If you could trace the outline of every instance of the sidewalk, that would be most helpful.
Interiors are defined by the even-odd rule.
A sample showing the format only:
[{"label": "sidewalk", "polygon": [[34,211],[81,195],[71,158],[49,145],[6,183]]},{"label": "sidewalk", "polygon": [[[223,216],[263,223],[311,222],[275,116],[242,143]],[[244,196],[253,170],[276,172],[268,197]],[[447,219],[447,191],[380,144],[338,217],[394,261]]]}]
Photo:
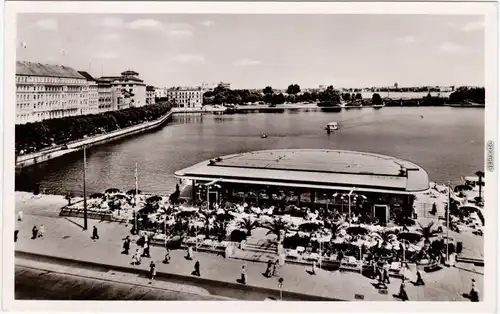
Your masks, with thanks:
[{"label": "sidewalk", "polygon": [[[82,231],[83,219],[66,217],[58,218],[25,214],[22,222],[16,222],[16,228],[20,230],[16,250],[27,252],[114,265],[133,268],[148,269],[149,259],[145,258],[140,266],[130,266],[132,254],[137,246],[132,244],[129,257],[121,254],[123,240],[128,234],[131,226],[112,222],[101,222],[94,220],[89,220],[88,230]],[[279,272],[284,279],[284,290],[299,293],[349,300],[355,300],[355,294],[364,295],[364,300],[381,301],[395,300],[391,294],[398,294],[400,281],[392,279],[387,295],[379,294],[378,290],[372,285],[375,281],[355,273],[343,273],[318,270],[316,275],[310,275],[303,266],[286,264]],[[191,261],[185,260],[183,251],[171,251],[171,264],[161,264],[165,249],[157,247],[151,247],[151,255],[157,266],[157,271],[189,276],[193,270],[195,261],[199,260],[202,278],[235,283],[240,276],[240,269],[243,264],[247,265],[248,284],[277,290],[277,278],[267,278],[263,276],[266,264],[240,261],[203,253],[195,253],[195,259]],[[475,277],[480,293],[483,286],[483,276],[474,272],[461,270],[457,268],[448,268],[429,274],[423,273],[423,278],[426,283],[426,287],[415,287],[411,284],[406,285],[410,300],[431,301],[435,300],[452,301],[467,301],[461,294],[469,291],[471,279]],[[44,239],[31,240],[31,229],[35,224],[39,227],[42,223],[46,229]],[[98,227],[100,239],[95,242],[91,238],[93,225]]]}]

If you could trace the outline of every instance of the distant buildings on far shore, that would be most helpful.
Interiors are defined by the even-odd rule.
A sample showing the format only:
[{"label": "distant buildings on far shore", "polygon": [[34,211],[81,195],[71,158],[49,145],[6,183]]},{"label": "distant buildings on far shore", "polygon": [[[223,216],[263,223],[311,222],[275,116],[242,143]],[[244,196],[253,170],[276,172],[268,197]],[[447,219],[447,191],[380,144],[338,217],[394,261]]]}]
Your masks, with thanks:
[{"label": "distant buildings on far shore", "polygon": [[174,107],[179,108],[201,108],[203,104],[203,94],[204,92],[201,87],[172,87],[167,90],[167,99]]}]

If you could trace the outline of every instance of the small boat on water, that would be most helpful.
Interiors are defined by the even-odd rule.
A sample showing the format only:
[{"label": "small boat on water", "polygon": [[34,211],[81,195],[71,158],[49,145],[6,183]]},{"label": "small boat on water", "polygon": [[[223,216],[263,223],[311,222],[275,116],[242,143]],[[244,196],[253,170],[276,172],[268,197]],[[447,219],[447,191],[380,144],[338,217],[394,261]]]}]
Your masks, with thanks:
[{"label": "small boat on water", "polygon": [[385,107],[385,104],[380,104],[378,105],[373,105],[372,108],[375,109],[379,109]]},{"label": "small boat on water", "polygon": [[262,138],[266,138],[269,137],[265,134],[262,134],[261,137]]},{"label": "small boat on water", "polygon": [[338,130],[339,128],[338,123],[336,122],[332,122],[328,123],[325,129],[329,134],[332,131]]}]

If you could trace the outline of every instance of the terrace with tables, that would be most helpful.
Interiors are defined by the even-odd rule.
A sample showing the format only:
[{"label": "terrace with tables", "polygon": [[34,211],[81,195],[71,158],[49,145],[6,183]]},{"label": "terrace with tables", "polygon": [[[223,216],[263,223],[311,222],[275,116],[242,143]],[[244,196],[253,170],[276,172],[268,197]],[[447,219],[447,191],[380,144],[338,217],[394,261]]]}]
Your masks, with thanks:
[{"label": "terrace with tables", "polygon": [[[386,156],[353,152],[305,150],[281,150],[258,152],[228,156],[204,162],[176,173],[186,184],[182,189],[178,186],[173,196],[166,197],[110,191],[94,199],[97,208],[103,204],[115,215],[125,215],[140,231],[134,240],[147,237],[153,245],[167,246],[171,249],[184,249],[191,247],[196,251],[210,252],[228,257],[265,262],[275,259],[282,263],[310,264],[316,262],[321,268],[359,271],[373,277],[379,267],[388,267],[390,275],[401,276],[418,266],[430,270],[437,269],[446,256],[461,252],[462,247],[453,241],[446,246],[446,226],[437,219],[430,221],[416,217],[413,208],[415,196],[432,193],[445,194],[430,189],[426,171],[411,163]],[[474,212],[453,206],[449,221],[479,227]]]}]

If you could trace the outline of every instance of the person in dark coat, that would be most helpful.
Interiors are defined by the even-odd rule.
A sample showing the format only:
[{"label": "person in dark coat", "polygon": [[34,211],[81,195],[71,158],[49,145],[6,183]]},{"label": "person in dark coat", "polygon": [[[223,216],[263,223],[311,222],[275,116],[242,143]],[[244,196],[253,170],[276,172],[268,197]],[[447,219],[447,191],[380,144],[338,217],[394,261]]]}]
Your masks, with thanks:
[{"label": "person in dark coat", "polygon": [[469,294],[469,299],[470,297],[471,302],[479,302],[479,297],[478,292],[476,288],[476,286],[475,279],[472,279],[472,286],[471,290]]},{"label": "person in dark coat", "polygon": [[271,260],[268,260],[267,266],[265,274],[266,277],[270,277],[271,275],[271,270],[273,266],[273,264]]},{"label": "person in dark coat", "polygon": [[15,230],[14,233],[14,241],[17,242],[19,230]]},{"label": "person in dark coat", "polygon": [[123,247],[124,251],[122,253],[127,255],[129,254],[130,244],[130,240],[128,236],[127,236],[124,242]]},{"label": "person in dark coat", "polygon": [[403,278],[401,283],[400,288],[399,296],[402,300],[403,301],[407,301],[409,300],[405,287],[405,279]]},{"label": "person in dark coat", "polygon": [[152,261],[151,260],[150,267],[149,276],[151,280],[154,280],[156,274],[155,263]]},{"label": "person in dark coat", "polygon": [[38,235],[38,229],[35,225],[32,229],[32,239],[36,239]]},{"label": "person in dark coat", "polygon": [[93,226],[93,232],[92,239],[95,240],[99,239],[97,227],[95,226]]},{"label": "person in dark coat", "polygon": [[200,265],[199,261],[196,261],[195,265],[194,266],[194,270],[193,274],[197,276],[201,276],[200,271]]}]

